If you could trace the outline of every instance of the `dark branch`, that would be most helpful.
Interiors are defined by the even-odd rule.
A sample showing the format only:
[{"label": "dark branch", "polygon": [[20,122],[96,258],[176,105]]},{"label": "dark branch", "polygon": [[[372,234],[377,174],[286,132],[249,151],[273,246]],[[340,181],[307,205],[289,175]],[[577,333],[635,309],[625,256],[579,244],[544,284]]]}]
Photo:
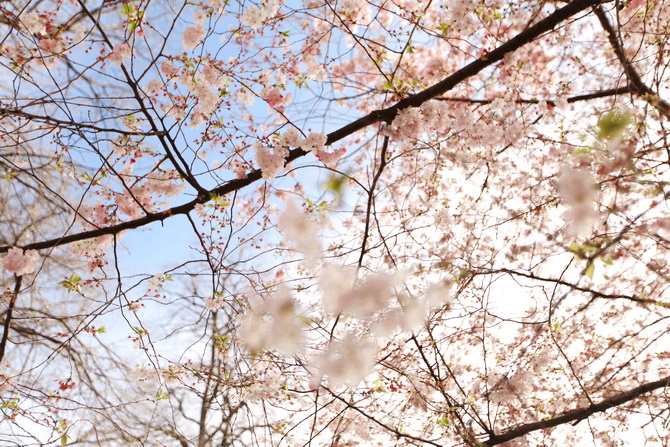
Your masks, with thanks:
[{"label": "dark branch", "polygon": [[[613,96],[635,92],[630,86],[623,86],[625,87],[620,87],[608,89],[586,94],[578,95],[567,98],[567,103],[572,103]],[[460,97],[440,97],[435,99],[440,101],[459,102],[463,102],[473,104],[489,104],[493,102],[493,99],[475,99]],[[526,104],[537,104],[541,102],[554,106],[556,106],[556,101],[549,99],[517,99],[512,101],[517,103]]]},{"label": "dark branch", "polygon": [[[418,93],[405,98],[389,108],[375,111],[329,134],[327,140],[328,146],[372,124],[383,122],[391,122],[400,110],[410,107],[417,107],[430,100],[446,93],[465,80],[477,74],[485,68],[503,59],[505,55],[516,50],[538,38],[572,16],[600,4],[601,0],[576,0],[556,11],[534,25],[521,32],[510,40],[481,58],[477,59],[438,83]],[[157,213],[149,214],[141,218],[94,230],[68,235],[58,238],[26,245],[21,248],[28,249],[42,249],[55,247],[69,243],[121,232],[130,229],[138,228],[157,221],[162,221],[171,216],[190,212],[198,204],[209,202],[211,193],[222,195],[238,190],[260,179],[261,171],[257,169],[248,174],[246,178],[231,180],[208,192],[202,192],[191,202]],[[286,162],[286,164],[309,153],[299,148],[291,150]],[[11,246],[0,247],[0,253],[6,253]]]},{"label": "dark branch", "polygon": [[633,400],[645,394],[658,389],[664,388],[670,384],[670,376],[654,382],[646,383],[637,387],[621,393],[585,408],[569,411],[559,416],[550,419],[522,425],[506,432],[500,435],[494,436],[483,442],[486,446],[494,446],[523,436],[531,432],[545,429],[572,422],[578,422],[587,418],[596,413],[605,411]]},{"label": "dark branch", "polygon": [[11,292],[11,296],[8,307],[3,325],[3,331],[2,338],[0,342],[0,363],[2,363],[5,355],[8,338],[12,316],[13,311],[21,286],[23,276],[16,276],[15,282],[15,286],[13,292]]}]

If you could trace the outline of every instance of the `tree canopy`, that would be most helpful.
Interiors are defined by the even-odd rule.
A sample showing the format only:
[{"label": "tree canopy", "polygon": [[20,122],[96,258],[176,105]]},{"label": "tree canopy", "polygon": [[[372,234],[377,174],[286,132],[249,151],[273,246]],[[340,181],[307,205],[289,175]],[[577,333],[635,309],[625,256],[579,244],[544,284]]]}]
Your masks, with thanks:
[{"label": "tree canopy", "polygon": [[256,0],[19,0],[0,3],[0,326],[0,441],[1,445],[160,446],[464,446],[665,445],[669,444],[670,319],[670,133],[670,3],[660,0]]}]

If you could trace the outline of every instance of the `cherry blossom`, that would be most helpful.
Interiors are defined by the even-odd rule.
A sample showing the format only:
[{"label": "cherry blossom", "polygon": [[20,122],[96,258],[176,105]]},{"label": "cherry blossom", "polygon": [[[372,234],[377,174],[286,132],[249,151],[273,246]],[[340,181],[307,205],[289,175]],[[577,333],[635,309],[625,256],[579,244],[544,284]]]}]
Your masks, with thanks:
[{"label": "cherry blossom", "polygon": [[0,259],[0,267],[9,272],[19,276],[32,273],[36,271],[39,265],[40,257],[36,250],[23,250],[17,247],[13,247],[4,255]]},{"label": "cherry blossom", "polygon": [[206,33],[205,28],[201,25],[185,27],[182,37],[182,41],[185,49],[193,49],[197,47],[202,41]]},{"label": "cherry blossom", "polygon": [[333,388],[338,388],[342,386],[354,387],[370,373],[371,373],[374,362],[373,358],[375,350],[374,343],[368,340],[361,340],[349,334],[341,340],[331,343],[327,351],[322,355],[314,359],[314,366],[318,372],[314,378],[318,383],[324,376],[327,378],[329,386]]},{"label": "cherry blossom", "polygon": [[327,141],[327,136],[323,133],[316,133],[312,132],[307,135],[307,137],[301,141],[301,147],[305,150],[309,151],[313,151],[318,154],[322,152],[324,148]]},{"label": "cherry blossom", "polygon": [[575,234],[580,235],[588,232],[595,218],[596,190],[592,177],[584,168],[572,168],[567,166],[563,166],[558,181],[558,187],[561,198],[568,207],[566,218],[569,224],[568,231]]},{"label": "cherry blossom", "polygon": [[254,153],[260,169],[261,169],[263,179],[267,181],[271,181],[284,170],[285,161],[289,151],[285,147],[279,146],[274,148],[271,153],[262,142],[256,142],[254,145]]},{"label": "cherry blossom", "polygon": [[132,56],[132,50],[130,46],[126,42],[121,44],[116,44],[114,45],[112,53],[108,56],[108,60],[115,65],[121,65],[124,61]]},{"label": "cherry blossom", "polygon": [[293,355],[303,350],[303,326],[292,298],[289,291],[283,287],[265,301],[257,295],[251,303],[249,313],[240,321],[240,337],[243,343],[251,350],[255,352],[265,349],[276,349],[287,355]]},{"label": "cherry blossom", "polygon": [[2,2],[4,32],[0,54],[0,221],[3,304],[0,344],[0,382],[6,443],[120,445],[148,439],[156,445],[520,445],[614,445],[642,439],[650,446],[670,445],[667,402],[670,299],[668,184],[670,153],[667,43],[670,8],[661,0],[537,2],[463,0],[319,1],[179,2],[41,2]]}]

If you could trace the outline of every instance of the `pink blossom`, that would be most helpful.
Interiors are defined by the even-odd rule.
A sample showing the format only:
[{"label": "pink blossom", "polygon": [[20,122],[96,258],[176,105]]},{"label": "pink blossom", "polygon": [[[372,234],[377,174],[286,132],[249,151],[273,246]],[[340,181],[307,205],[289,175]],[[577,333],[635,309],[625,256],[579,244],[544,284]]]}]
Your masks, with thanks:
[{"label": "pink blossom", "polygon": [[29,250],[25,251],[17,247],[12,247],[0,260],[0,266],[7,271],[15,274],[19,276],[31,273],[38,269],[39,253],[35,250]]},{"label": "pink blossom", "polygon": [[242,88],[236,92],[236,97],[239,102],[244,105],[248,105],[249,106],[254,104],[256,97],[251,91],[245,88]]},{"label": "pink blossom", "polygon": [[130,377],[134,380],[141,382],[146,382],[155,377],[155,373],[154,369],[149,366],[139,365],[135,369],[130,370]]},{"label": "pink blossom", "polygon": [[245,26],[249,27],[250,29],[255,30],[261,27],[265,18],[260,10],[255,6],[251,6],[246,9],[244,14],[240,18],[240,23]]},{"label": "pink blossom", "polygon": [[294,127],[289,127],[284,133],[280,135],[278,141],[281,146],[288,147],[299,147],[301,139],[299,131]]},{"label": "pink blossom", "polygon": [[318,64],[315,60],[310,58],[306,63],[306,77],[313,80],[321,82],[325,80],[327,75],[326,70],[323,64]]},{"label": "pink blossom", "polygon": [[160,69],[163,74],[170,78],[174,77],[178,75],[179,71],[170,60],[166,59],[161,64],[161,65]]},{"label": "pink blossom", "polygon": [[311,133],[300,143],[303,150],[309,151],[313,151],[317,153],[317,154],[323,150],[327,141],[327,135],[323,133]]},{"label": "pink blossom", "polygon": [[362,319],[366,319],[377,312],[385,310],[391,297],[393,287],[400,283],[400,276],[394,276],[382,273],[371,275],[363,280],[356,283],[356,272],[354,268],[331,265],[324,270],[320,277],[320,285],[324,295],[324,304],[327,311],[336,314],[342,313],[349,314]]},{"label": "pink blossom", "polygon": [[26,13],[21,16],[21,22],[28,32],[34,35],[43,35],[47,34],[46,25],[40,16],[38,12],[33,10],[32,12]]},{"label": "pink blossom", "polygon": [[568,208],[565,218],[569,225],[568,232],[577,235],[582,235],[588,232],[595,218],[595,208],[597,196],[594,181],[590,173],[586,169],[564,166],[561,171],[558,181],[558,188],[561,199]]},{"label": "pink blossom", "polygon": [[340,341],[332,341],[325,354],[314,359],[313,364],[318,372],[313,381],[320,382],[323,376],[327,376],[330,387],[337,388],[343,386],[347,386],[353,388],[371,372],[374,366],[374,358],[376,351],[376,347],[372,342],[365,340],[361,340],[352,334],[349,334]]},{"label": "pink blossom", "polygon": [[280,287],[276,293],[266,301],[257,295],[250,305],[250,311],[241,321],[239,333],[240,339],[251,351],[256,352],[266,349],[275,349],[288,356],[296,354],[303,350],[303,323],[297,312],[296,306],[288,288]]},{"label": "pink blossom", "polygon": [[299,250],[304,253],[308,261],[312,263],[318,260],[321,255],[321,247],[318,240],[317,227],[316,223],[302,212],[294,202],[290,201],[286,205],[286,207],[279,217],[278,227],[288,240]]},{"label": "pink blossom", "polygon": [[220,294],[215,294],[214,296],[209,295],[204,298],[205,305],[205,309],[213,311],[219,310],[224,308],[226,303],[222,295]]},{"label": "pink blossom", "polygon": [[326,165],[330,165],[334,164],[346,153],[346,149],[342,148],[338,148],[340,149],[335,149],[331,152],[327,152],[324,150],[317,150],[315,154],[320,161]]},{"label": "pink blossom", "polygon": [[108,56],[108,60],[112,63],[116,65],[121,65],[125,59],[130,58],[132,54],[132,48],[126,43],[121,44],[115,44],[113,47],[113,52]]},{"label": "pink blossom", "polygon": [[268,103],[270,107],[275,108],[282,106],[284,103],[284,97],[279,89],[274,88],[265,92],[262,96],[264,100]]},{"label": "pink blossom", "polygon": [[164,83],[159,79],[155,78],[148,83],[145,88],[147,94],[151,95],[155,95],[155,94],[160,92],[164,85]]},{"label": "pink blossom", "polygon": [[390,126],[385,129],[385,133],[395,139],[408,140],[415,140],[419,138],[422,132],[424,132],[426,128],[425,126],[426,120],[420,108],[410,107],[399,111]]},{"label": "pink blossom", "polygon": [[195,49],[201,42],[206,33],[205,28],[201,25],[196,25],[185,28],[182,38],[183,45],[185,49]]},{"label": "pink blossom", "polygon": [[270,152],[267,147],[259,142],[255,142],[254,147],[256,160],[262,172],[262,178],[267,181],[273,180],[277,175],[283,171],[286,157],[288,156],[288,150],[280,146],[274,148],[274,152]]}]

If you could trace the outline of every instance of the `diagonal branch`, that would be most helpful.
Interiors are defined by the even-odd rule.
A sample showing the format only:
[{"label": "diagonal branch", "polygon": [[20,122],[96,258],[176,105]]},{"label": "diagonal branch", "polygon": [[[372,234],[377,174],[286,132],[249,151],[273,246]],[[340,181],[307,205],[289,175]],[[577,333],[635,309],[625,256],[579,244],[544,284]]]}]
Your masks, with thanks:
[{"label": "diagonal branch", "polygon": [[[391,122],[399,111],[409,107],[416,107],[449,91],[465,80],[476,75],[484,69],[503,59],[505,55],[514,51],[533,41],[555,27],[560,23],[579,13],[599,5],[602,0],[574,0],[520,33],[484,56],[480,57],[436,84],[416,94],[411,95],[390,107],[372,112],[328,134],[326,144],[330,145],[368,126],[382,122]],[[140,218],[98,229],[72,234],[57,238],[25,245],[23,249],[44,249],[111,234],[117,234],[123,231],[140,227],[158,221],[162,221],[171,216],[191,212],[196,205],[208,202],[212,194],[222,195],[236,191],[261,179],[261,171],[257,169],[249,172],[246,178],[231,180],[209,191],[201,191],[195,199],[185,204],[171,208],[159,213],[152,213]],[[290,151],[286,164],[306,155],[308,151],[298,148]],[[0,246],[0,254],[9,251],[10,246]]]},{"label": "diagonal branch", "polygon": [[428,100],[435,98],[451,90],[465,80],[477,74],[484,69],[500,61],[509,53],[513,52],[538,38],[572,16],[600,4],[601,0],[574,0],[566,6],[556,11],[537,23],[531,26],[500,46],[483,56],[477,59],[436,84],[416,94],[411,95],[388,108],[375,111],[345,126],[329,135],[328,144],[331,144],[355,132],[375,123],[392,121],[400,110],[410,107],[418,107]]},{"label": "diagonal branch", "polygon": [[587,418],[596,413],[606,411],[638,398],[645,394],[658,389],[664,388],[670,385],[670,376],[656,381],[643,384],[637,387],[621,393],[587,407],[566,412],[559,416],[536,422],[525,424],[510,430],[500,435],[492,436],[483,442],[484,445],[489,447],[503,443],[523,436],[531,432],[545,429],[568,423],[577,423],[582,420]]}]

